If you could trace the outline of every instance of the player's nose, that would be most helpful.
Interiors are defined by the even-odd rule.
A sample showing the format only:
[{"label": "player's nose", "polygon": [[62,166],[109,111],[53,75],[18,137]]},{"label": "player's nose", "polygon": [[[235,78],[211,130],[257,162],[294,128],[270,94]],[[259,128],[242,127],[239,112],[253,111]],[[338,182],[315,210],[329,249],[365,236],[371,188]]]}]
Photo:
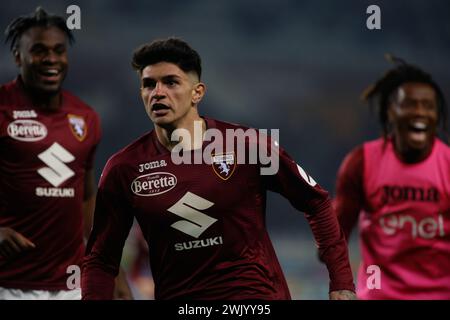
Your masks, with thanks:
[{"label": "player's nose", "polygon": [[51,51],[49,51],[43,58],[42,62],[45,64],[54,64],[58,62],[58,55],[55,53]]},{"label": "player's nose", "polygon": [[165,95],[165,94],[163,85],[159,82],[157,82],[152,92],[152,97],[156,99],[160,99],[166,96]]}]

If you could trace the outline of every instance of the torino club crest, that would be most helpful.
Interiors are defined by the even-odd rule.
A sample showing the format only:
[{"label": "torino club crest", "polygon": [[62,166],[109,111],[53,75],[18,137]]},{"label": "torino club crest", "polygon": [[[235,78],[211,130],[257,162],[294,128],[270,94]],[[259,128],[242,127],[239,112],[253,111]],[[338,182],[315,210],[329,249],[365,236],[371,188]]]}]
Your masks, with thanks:
[{"label": "torino club crest", "polygon": [[69,126],[73,134],[79,141],[83,141],[86,137],[87,133],[87,127],[85,121],[83,117],[77,115],[69,114],[68,116]]},{"label": "torino club crest", "polygon": [[228,180],[230,178],[234,171],[236,166],[236,160],[234,152],[227,152],[229,153],[224,153],[216,154],[212,156],[212,166],[214,171],[220,178],[224,180]]}]

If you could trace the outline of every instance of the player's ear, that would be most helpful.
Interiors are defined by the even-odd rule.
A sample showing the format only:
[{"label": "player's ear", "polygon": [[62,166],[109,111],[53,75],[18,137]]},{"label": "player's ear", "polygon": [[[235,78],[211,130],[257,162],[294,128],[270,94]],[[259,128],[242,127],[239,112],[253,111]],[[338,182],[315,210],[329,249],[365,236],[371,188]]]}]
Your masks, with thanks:
[{"label": "player's ear", "polygon": [[394,114],[392,104],[389,104],[387,107],[387,123],[390,124],[394,121]]},{"label": "player's ear", "polygon": [[21,64],[20,53],[18,49],[19,48],[15,48],[13,51],[14,61],[15,59],[15,64],[19,67],[21,67]]},{"label": "player's ear", "polygon": [[396,117],[395,110],[394,110],[396,107],[398,97],[398,90],[400,89],[396,89],[391,95],[393,95],[388,99],[386,108],[387,108],[386,112],[387,120],[387,124],[390,125],[394,122]]},{"label": "player's ear", "polygon": [[204,95],[206,91],[206,86],[204,83],[200,82],[196,84],[195,83],[193,90],[192,98],[192,102],[193,104],[197,104],[200,102]]}]

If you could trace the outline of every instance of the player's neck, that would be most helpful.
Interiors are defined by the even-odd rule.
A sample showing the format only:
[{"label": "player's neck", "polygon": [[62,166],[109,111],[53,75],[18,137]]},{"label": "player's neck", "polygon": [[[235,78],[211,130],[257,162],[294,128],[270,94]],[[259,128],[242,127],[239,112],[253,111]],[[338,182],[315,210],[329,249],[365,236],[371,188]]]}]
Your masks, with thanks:
[{"label": "player's neck", "polygon": [[62,103],[62,98],[61,91],[59,90],[55,92],[44,92],[37,90],[31,86],[26,83],[23,79],[21,75],[18,76],[18,82],[23,92],[31,102],[33,106],[42,110],[50,111],[54,111],[58,110]]},{"label": "player's neck", "polygon": [[58,110],[61,105],[62,99],[60,91],[53,93],[42,93],[37,91],[30,88],[26,88],[26,92],[34,106],[42,110],[50,111],[54,111]]},{"label": "player's neck", "polygon": [[[190,150],[201,149],[203,142],[203,137],[206,130],[206,123],[197,113],[196,115],[178,122],[163,126],[159,125],[155,125],[155,129],[159,142],[170,151],[177,145],[181,146],[183,150]],[[178,129],[182,129],[176,132],[174,131]]]},{"label": "player's neck", "polygon": [[394,149],[397,156],[402,162],[411,164],[414,163],[418,163],[424,160],[431,154],[433,147],[433,143],[432,143],[425,148],[423,149],[415,149],[409,148],[405,145],[404,145],[399,142],[394,141]]}]

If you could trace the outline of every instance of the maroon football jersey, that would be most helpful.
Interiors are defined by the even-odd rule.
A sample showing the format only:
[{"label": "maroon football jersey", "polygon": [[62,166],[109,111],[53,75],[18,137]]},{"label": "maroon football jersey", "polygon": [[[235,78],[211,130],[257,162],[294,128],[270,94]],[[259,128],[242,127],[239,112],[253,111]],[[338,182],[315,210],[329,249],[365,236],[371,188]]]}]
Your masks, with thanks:
[{"label": "maroon football jersey", "polygon": [[37,247],[11,259],[0,258],[0,287],[21,289],[58,290],[68,289],[66,283],[68,277],[67,268],[71,265],[79,265],[84,252],[83,235],[83,218],[82,209],[85,171],[93,167],[93,156],[100,137],[99,117],[91,108],[66,91],[62,91],[62,106],[56,111],[45,111],[35,107],[25,94],[21,77],[0,87],[0,226],[12,228],[32,241]]},{"label": "maroon football jersey", "polygon": [[[331,210],[327,192],[320,188],[283,150],[279,149],[280,161],[278,173],[270,176],[260,175],[261,164],[236,164],[236,151],[222,154],[214,153],[210,164],[174,164],[169,151],[158,141],[154,130],[114,155],[108,162],[100,179],[93,231],[89,240],[82,273],[82,287],[83,299],[111,299],[115,274],[117,274],[123,246],[135,216],[148,243],[150,263],[155,284],[155,299],[290,299],[289,290],[266,228],[265,208],[267,189],[281,193],[299,210],[311,213],[307,215],[324,259],[330,268],[332,289],[353,289],[352,275],[348,263],[345,239]],[[219,129],[225,137],[225,129],[237,129],[242,127],[205,118],[208,128]],[[245,145],[248,152],[258,142],[249,140]],[[190,151],[194,160],[195,153],[203,150]],[[205,141],[203,151],[209,145]],[[272,141],[272,147],[278,143]]]}]

